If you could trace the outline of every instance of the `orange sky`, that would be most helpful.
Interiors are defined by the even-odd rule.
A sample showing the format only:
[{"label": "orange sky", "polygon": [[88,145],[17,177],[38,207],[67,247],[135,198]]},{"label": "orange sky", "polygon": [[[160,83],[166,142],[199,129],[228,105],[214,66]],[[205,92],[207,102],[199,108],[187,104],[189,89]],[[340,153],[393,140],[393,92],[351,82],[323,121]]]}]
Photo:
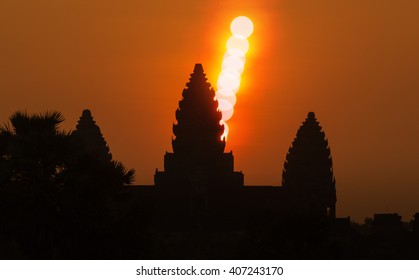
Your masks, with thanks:
[{"label": "orange sky", "polygon": [[309,111],[314,111],[325,131],[331,146],[337,183],[337,214],[360,221],[376,212],[400,212],[407,221],[414,212],[419,212],[419,124],[419,70],[418,1],[353,0],[349,1],[319,0],[290,0],[194,1],[82,0],[63,1],[49,0],[0,0],[0,121],[4,123],[9,115],[20,108],[35,113],[55,108],[66,116],[65,129],[73,129],[84,108],[90,108],[116,159],[137,170],[137,184],[152,184],[155,167],[163,169],[163,156],[166,150],[171,151],[171,130],[175,111],[183,89],[196,62],[202,62],[211,83],[215,86],[232,18],[245,14],[254,20],[255,30],[250,40],[250,49],[234,115],[229,122],[230,131],[227,149],[234,152],[236,169],[245,172],[245,184],[261,184],[280,185],[284,158],[299,126]]}]

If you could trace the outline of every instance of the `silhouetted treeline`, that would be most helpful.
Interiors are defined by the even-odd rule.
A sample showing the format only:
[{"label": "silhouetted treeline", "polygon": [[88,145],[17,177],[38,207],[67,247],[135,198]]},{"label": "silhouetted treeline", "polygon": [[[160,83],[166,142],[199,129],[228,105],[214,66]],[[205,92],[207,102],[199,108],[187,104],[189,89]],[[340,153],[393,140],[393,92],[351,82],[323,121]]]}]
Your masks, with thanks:
[{"label": "silhouetted treeline", "polygon": [[85,110],[75,131],[67,132],[60,130],[59,125],[65,120],[59,112],[30,115],[24,112],[17,112],[10,116],[9,122],[0,129],[0,258],[36,259],[65,258],[108,258],[114,255],[108,252],[115,239],[112,223],[112,200],[118,187],[124,184],[130,184],[134,178],[134,170],[127,170],[122,163],[113,160],[105,141],[91,116],[90,111]]}]

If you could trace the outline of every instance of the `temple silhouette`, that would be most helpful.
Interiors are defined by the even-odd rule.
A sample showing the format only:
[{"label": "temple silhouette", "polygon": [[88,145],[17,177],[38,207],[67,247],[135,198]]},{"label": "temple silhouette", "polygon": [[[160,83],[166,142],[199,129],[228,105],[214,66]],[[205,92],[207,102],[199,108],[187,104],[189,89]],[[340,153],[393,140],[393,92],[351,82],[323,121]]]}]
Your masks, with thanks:
[{"label": "temple silhouette", "polygon": [[132,186],[124,187],[128,197],[140,207],[148,206],[147,212],[152,214],[151,224],[155,221],[154,226],[167,227],[173,230],[179,230],[196,226],[204,226],[239,229],[247,226],[247,221],[251,218],[274,217],[284,219],[306,218],[327,220],[335,218],[336,193],[331,154],[327,139],[313,112],[308,113],[307,118],[299,129],[286,157],[283,172],[283,186],[244,186],[244,174],[234,170],[234,157],[232,151],[225,152],[225,140],[221,138],[225,129],[220,123],[222,116],[215,98],[215,91],[208,82],[202,64],[196,64],[185,88],[175,114],[177,123],[173,125],[172,152],[167,152],[164,156],[164,172],[156,169],[153,186]]},{"label": "temple silhouette", "polygon": [[42,114],[30,114],[18,111],[10,116],[9,123],[0,128],[0,225],[0,259],[318,259],[419,259],[419,213],[414,213],[414,219],[407,223],[396,213],[378,213],[361,224],[351,222],[350,217],[336,218],[336,184],[331,153],[327,138],[314,113],[309,112],[299,128],[286,156],[282,172],[282,186],[250,186],[244,184],[244,173],[234,170],[234,157],[231,151],[225,151],[224,126],[220,124],[221,116],[214,90],[208,82],[201,64],[196,64],[185,88],[175,114],[176,122],[173,126],[172,151],[164,153],[164,170],[156,170],[153,185],[132,185],[136,173],[113,158],[108,145],[90,110],[84,110],[74,130],[70,132],[61,131],[58,126],[64,119],[60,113],[55,111]]}]

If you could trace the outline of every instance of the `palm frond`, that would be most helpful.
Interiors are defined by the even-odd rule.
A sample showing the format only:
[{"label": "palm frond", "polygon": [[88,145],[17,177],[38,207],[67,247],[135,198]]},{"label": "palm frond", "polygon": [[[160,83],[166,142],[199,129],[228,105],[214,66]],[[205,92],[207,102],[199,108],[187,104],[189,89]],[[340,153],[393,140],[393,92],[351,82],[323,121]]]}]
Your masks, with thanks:
[{"label": "palm frond", "polygon": [[135,170],[133,169],[127,170],[126,168],[121,162],[117,161],[113,160],[115,161],[112,161],[112,166],[113,164],[114,169],[118,174],[119,177],[120,175],[120,179],[123,184],[131,184],[134,182],[135,178]]},{"label": "palm frond", "polygon": [[15,111],[9,118],[10,121],[13,127],[14,132],[17,134],[24,134],[30,129],[31,125],[31,118],[27,112],[25,111]]},{"label": "palm frond", "polygon": [[6,137],[4,136],[8,137],[13,135],[13,129],[11,127],[9,123],[4,123],[4,125],[0,127],[0,136],[2,137]]}]

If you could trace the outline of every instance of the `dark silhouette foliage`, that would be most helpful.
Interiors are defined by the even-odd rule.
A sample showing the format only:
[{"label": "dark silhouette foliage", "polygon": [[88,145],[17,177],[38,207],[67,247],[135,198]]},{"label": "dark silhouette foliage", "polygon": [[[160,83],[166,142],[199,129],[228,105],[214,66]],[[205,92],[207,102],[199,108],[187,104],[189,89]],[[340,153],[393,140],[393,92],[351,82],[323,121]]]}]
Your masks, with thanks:
[{"label": "dark silhouette foliage", "polygon": [[11,125],[6,125],[0,129],[0,140],[2,148],[1,157],[2,161],[0,195],[0,216],[3,223],[6,227],[2,227],[2,236],[7,239],[5,253],[9,250],[19,257],[35,257],[39,258],[50,256],[52,252],[50,244],[54,242],[53,225],[57,222],[60,194],[64,186],[63,174],[66,168],[68,145],[68,134],[58,130],[59,124],[65,119],[59,112],[48,112],[44,114],[31,115],[19,111],[11,115],[10,120]]},{"label": "dark silhouette foliage", "polygon": [[108,148],[98,126],[94,123],[89,111],[85,111],[85,117],[79,124],[75,134],[62,131],[58,128],[64,119],[61,113],[55,111],[32,115],[19,111],[9,116],[10,123],[0,128],[0,222],[3,226],[0,229],[0,258],[58,258],[79,257],[100,258],[109,254],[109,248],[104,245],[110,241],[112,233],[112,202],[119,186],[132,183],[134,176],[134,170],[127,170],[123,164],[117,161],[112,161]]},{"label": "dark silhouette foliage", "polygon": [[64,119],[60,113],[56,112],[48,112],[44,114],[38,114],[31,116],[24,112],[17,111],[10,118],[11,125],[6,125],[0,129],[0,134],[2,145],[2,158],[7,164],[7,169],[3,170],[3,174],[6,178],[7,184],[22,183],[28,185],[58,183],[60,175],[63,170],[66,159],[67,161],[66,148],[68,141],[68,134],[58,130],[58,126]]}]

